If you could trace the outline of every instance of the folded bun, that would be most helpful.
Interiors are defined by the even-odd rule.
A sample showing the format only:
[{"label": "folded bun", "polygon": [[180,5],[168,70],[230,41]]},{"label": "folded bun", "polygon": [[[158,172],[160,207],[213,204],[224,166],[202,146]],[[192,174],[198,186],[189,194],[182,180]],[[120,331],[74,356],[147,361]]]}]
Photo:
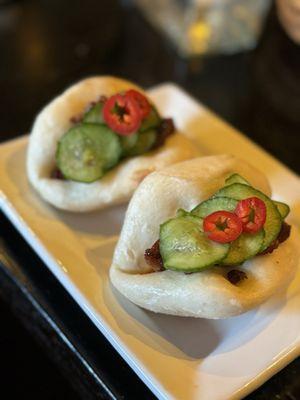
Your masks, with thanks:
[{"label": "folded bun", "polygon": [[143,178],[151,172],[170,164],[200,155],[192,142],[183,135],[176,132],[168,138],[163,146],[144,155],[135,157],[125,160],[115,167],[100,180],[89,184],[55,179],[50,178],[51,173],[55,167],[55,157],[58,141],[71,126],[71,119],[79,115],[86,109],[87,105],[102,95],[107,96],[133,88],[143,93],[143,90],[129,81],[107,76],[86,79],[72,86],[43,109],[35,120],[30,137],[27,158],[27,168],[29,180],[33,186],[46,201],[61,209],[80,212],[103,208],[110,205],[122,203],[128,201],[137,186]]},{"label": "folded bun", "polygon": [[189,210],[212,195],[224,185],[224,179],[233,173],[239,173],[255,187],[270,196],[270,188],[268,182],[263,174],[245,162],[229,155],[222,155],[198,158],[173,165],[148,176],[137,189],[129,205],[119,240],[115,250],[110,275],[112,283],[123,295],[136,304],[151,311],[175,315],[211,318],[224,318],[242,313],[260,304],[289,283],[294,276],[298,259],[294,229],[290,238],[271,254],[255,257],[237,268],[247,273],[248,278],[235,286],[227,280],[226,273],[233,268],[217,266],[201,272],[189,274],[167,270],[159,272],[151,272],[144,259],[144,253],[159,237],[159,228],[161,223],[174,216],[178,208]]}]

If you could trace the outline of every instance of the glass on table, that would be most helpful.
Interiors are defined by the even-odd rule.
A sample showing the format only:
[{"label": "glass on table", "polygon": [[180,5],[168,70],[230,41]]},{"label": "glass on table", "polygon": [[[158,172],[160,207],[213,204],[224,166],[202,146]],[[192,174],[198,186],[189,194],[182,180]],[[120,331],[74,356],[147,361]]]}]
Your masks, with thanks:
[{"label": "glass on table", "polygon": [[263,22],[270,5],[270,0],[150,0],[135,0],[135,2],[150,22],[167,36],[175,45],[179,53],[184,56],[195,56],[205,54],[229,54],[255,47],[257,39],[260,33]]}]

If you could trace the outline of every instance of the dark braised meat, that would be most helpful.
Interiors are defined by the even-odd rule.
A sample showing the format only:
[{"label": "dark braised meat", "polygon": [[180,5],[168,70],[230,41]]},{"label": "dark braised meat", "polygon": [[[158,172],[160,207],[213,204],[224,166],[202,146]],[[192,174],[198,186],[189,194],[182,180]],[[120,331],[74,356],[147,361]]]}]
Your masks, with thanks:
[{"label": "dark braised meat", "polygon": [[174,134],[175,128],[174,123],[172,118],[165,118],[167,119],[163,119],[159,127],[158,128],[158,133],[156,142],[154,146],[154,148],[161,147],[159,146],[163,145],[168,136],[170,136],[173,132]]},{"label": "dark braised meat", "polygon": [[162,257],[161,256],[159,246],[159,240],[157,240],[153,245],[151,248],[145,250],[144,256],[145,260],[150,267],[156,272],[164,270]]},{"label": "dark braised meat", "polygon": [[83,117],[84,114],[79,114],[81,115],[74,116],[70,118],[70,122],[75,125],[80,123],[82,121]]},{"label": "dark braised meat", "polygon": [[234,270],[230,270],[227,274],[227,278],[231,284],[236,285],[240,282],[248,278],[246,273],[245,272],[241,270],[233,269]]},{"label": "dark braised meat", "polygon": [[109,98],[107,96],[103,95],[101,95],[98,100],[97,102],[101,102],[103,103]]},{"label": "dark braised meat", "polygon": [[261,251],[260,255],[271,254],[274,250],[278,248],[279,245],[289,238],[291,230],[291,226],[285,222],[283,222],[282,225],[281,230],[277,238],[273,241],[269,247],[262,252]]},{"label": "dark braised meat", "polygon": [[51,178],[55,179],[64,180],[66,179],[64,177],[60,170],[56,167],[52,172],[51,174]]}]

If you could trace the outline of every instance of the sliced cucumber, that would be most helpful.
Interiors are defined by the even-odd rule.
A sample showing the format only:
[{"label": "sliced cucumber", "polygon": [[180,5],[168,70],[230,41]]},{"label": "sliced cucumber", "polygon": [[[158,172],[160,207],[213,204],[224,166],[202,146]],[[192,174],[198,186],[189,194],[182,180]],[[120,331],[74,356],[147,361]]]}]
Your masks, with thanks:
[{"label": "sliced cucumber", "polygon": [[152,106],[151,109],[150,113],[148,115],[143,121],[140,127],[139,131],[142,132],[146,131],[153,128],[157,128],[161,122],[161,119],[158,112],[155,107]]},{"label": "sliced cucumber", "polygon": [[119,160],[122,151],[119,138],[115,133],[105,126],[97,124],[83,123],[70,129],[59,141],[56,156],[57,165],[65,178],[76,181],[89,183],[101,178],[107,170],[113,167]]},{"label": "sliced cucumber", "polygon": [[235,241],[231,243],[230,249],[226,257],[222,260],[221,264],[226,265],[235,265],[242,264],[243,262],[259,253],[264,241],[265,233],[263,229],[255,234],[242,233]]},{"label": "sliced cucumber", "polygon": [[176,217],[178,217],[189,216],[190,214],[189,212],[181,208],[179,209],[178,209],[176,213]]},{"label": "sliced cucumber", "polygon": [[238,202],[238,201],[228,197],[216,197],[207,200],[201,203],[192,210],[192,214],[196,215],[199,217],[204,218],[208,215],[214,212],[222,210],[225,211],[230,211],[230,212],[234,211]]},{"label": "sliced cucumber", "polygon": [[273,199],[273,202],[277,208],[280,214],[282,219],[285,219],[290,212],[290,207],[286,204],[278,201],[274,201]]},{"label": "sliced cucumber", "polygon": [[236,183],[225,187],[221,189],[216,193],[214,197],[230,197],[236,200],[240,200],[255,196],[259,198],[265,202],[266,207],[267,211],[266,216],[266,221],[264,225],[265,236],[261,250],[262,251],[268,247],[277,237],[280,231],[282,223],[282,219],[280,214],[277,208],[271,199],[265,195],[261,192],[247,185],[239,183]]},{"label": "sliced cucumber", "polygon": [[132,150],[137,143],[139,137],[139,133],[137,132],[133,133],[133,134],[125,136],[119,136],[122,148],[122,155],[125,157],[129,155],[131,150]]},{"label": "sliced cucumber", "polygon": [[177,271],[190,272],[196,272],[221,262],[226,256],[230,247],[228,244],[219,244],[208,239],[202,230],[203,220],[197,216],[187,215],[171,219],[160,226],[160,250],[165,268]]},{"label": "sliced cucumber", "polygon": [[150,150],[152,148],[156,141],[157,135],[156,130],[153,129],[146,131],[138,134],[138,138],[137,141],[134,146],[128,149],[126,153],[127,156],[135,156],[143,154]]},{"label": "sliced cucumber", "polygon": [[[232,185],[230,184],[236,183],[240,183],[251,186],[249,182],[246,180],[240,175],[236,173],[235,173],[231,175],[225,180],[225,186]],[[290,212],[290,208],[287,204],[277,201],[272,200],[273,202],[276,206],[278,210],[281,215],[282,219],[285,219],[289,213]]]},{"label": "sliced cucumber", "polygon": [[226,178],[225,182],[225,186],[232,185],[230,184],[237,183],[241,183],[246,185],[250,185],[250,183],[240,175],[237,173],[235,173]]},{"label": "sliced cucumber", "polygon": [[101,102],[100,102],[95,105],[84,115],[83,122],[86,123],[92,123],[105,124],[105,122],[102,115],[103,104],[105,103]]}]

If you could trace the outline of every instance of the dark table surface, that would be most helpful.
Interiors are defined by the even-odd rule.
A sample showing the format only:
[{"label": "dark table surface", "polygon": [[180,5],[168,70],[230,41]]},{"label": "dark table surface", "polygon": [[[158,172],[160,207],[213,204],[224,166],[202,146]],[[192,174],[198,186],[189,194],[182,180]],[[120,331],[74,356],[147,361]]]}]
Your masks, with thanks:
[{"label": "dark table surface", "polygon": [[[300,50],[285,34],[278,23],[274,7],[270,12],[256,50],[229,56],[220,56],[202,60],[195,59],[187,61],[177,56],[172,46],[149,26],[130,1],[104,0],[64,0],[22,0],[0,5],[0,103],[0,142],[29,132],[34,117],[43,105],[72,82],[93,74],[112,74],[122,76],[147,87],[166,81],[175,81],[213,110],[294,170],[300,174]],[[0,399],[8,391],[10,398],[29,397],[33,399],[129,399],[133,398],[152,399],[152,395],[88,319],[0,212],[0,305],[1,319],[0,342]],[[300,399],[300,360],[297,359],[250,396],[247,399]]]}]

